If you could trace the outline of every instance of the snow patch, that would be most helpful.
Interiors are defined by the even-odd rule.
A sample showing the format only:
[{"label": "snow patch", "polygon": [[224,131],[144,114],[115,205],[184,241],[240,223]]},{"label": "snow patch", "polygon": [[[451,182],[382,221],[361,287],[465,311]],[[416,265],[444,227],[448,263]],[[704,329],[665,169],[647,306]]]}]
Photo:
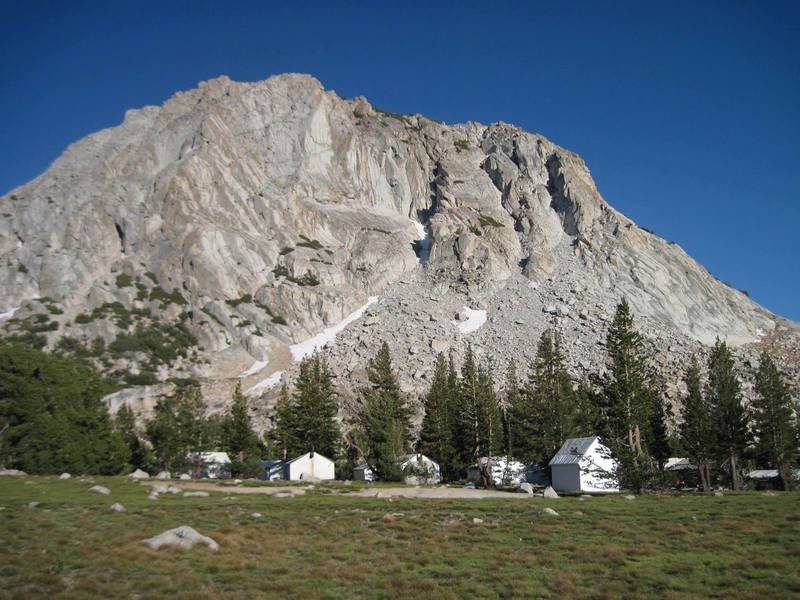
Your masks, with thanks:
[{"label": "snow patch", "polygon": [[419,245],[419,256],[418,256],[420,264],[424,264],[428,261],[430,246],[430,242],[429,233],[425,225],[417,221],[411,220],[417,230],[419,237],[418,241]]},{"label": "snow patch", "polygon": [[1,320],[12,317],[17,310],[21,307],[16,307],[4,312],[0,312],[0,320]]},{"label": "snow patch", "polygon": [[361,317],[366,309],[378,300],[379,296],[373,296],[368,298],[368,302],[336,324],[326,329],[320,333],[304,341],[290,346],[291,355],[295,361],[301,360],[313,354],[315,350],[323,347],[328,343],[333,341],[338,333],[344,329],[347,325]]},{"label": "snow patch", "polygon": [[264,360],[260,361],[255,361],[252,366],[240,374],[238,378],[245,378],[258,373],[264,369],[268,364],[269,360]]},{"label": "snow patch", "polygon": [[268,377],[259,382],[252,387],[248,389],[245,393],[249,395],[273,387],[279,383],[285,371],[279,371],[274,373]]},{"label": "snow patch", "polygon": [[471,309],[464,306],[464,312],[466,316],[466,319],[462,321],[451,321],[457,327],[462,334],[468,334],[478,330],[487,320],[487,310]]}]

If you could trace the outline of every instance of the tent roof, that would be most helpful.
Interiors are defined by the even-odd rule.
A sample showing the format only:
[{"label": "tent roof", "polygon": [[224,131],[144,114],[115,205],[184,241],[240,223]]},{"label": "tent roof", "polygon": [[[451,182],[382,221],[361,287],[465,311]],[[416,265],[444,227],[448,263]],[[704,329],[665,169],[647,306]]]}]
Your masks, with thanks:
[{"label": "tent roof", "polygon": [[747,475],[748,478],[755,479],[768,479],[775,478],[779,477],[779,473],[777,469],[763,469],[761,470],[756,470],[750,471]]},{"label": "tent roof", "polygon": [[[287,462],[286,464],[290,464],[294,462],[311,454],[313,454],[311,452],[307,452],[307,453],[301,455]],[[317,452],[313,452],[314,458],[318,457],[328,461],[331,462],[334,462],[329,459],[321,454]]]},{"label": "tent roof", "polygon": [[549,463],[550,466],[557,465],[579,464],[581,460],[588,452],[590,448],[598,439],[597,435],[592,437],[574,438],[567,439],[559,450]]}]

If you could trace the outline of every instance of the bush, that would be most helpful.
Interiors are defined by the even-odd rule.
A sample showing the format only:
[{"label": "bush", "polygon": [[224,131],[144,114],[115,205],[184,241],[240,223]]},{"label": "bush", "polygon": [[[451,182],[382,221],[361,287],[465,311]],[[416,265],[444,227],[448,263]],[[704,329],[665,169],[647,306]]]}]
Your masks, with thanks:
[{"label": "bush", "polygon": [[123,288],[132,286],[134,282],[133,277],[124,273],[118,274],[115,281],[118,288]]},{"label": "bush", "polygon": [[156,301],[160,302],[160,308],[163,309],[170,304],[186,305],[188,303],[177,289],[169,293],[168,293],[158,285],[151,289],[149,297],[150,301]]}]

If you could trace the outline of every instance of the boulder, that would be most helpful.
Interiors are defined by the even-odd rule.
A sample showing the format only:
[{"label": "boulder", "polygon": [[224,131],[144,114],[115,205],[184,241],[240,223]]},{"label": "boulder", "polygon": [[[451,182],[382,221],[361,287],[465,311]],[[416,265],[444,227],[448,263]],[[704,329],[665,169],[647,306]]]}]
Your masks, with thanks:
[{"label": "boulder", "polygon": [[165,531],[158,535],[142,541],[152,549],[157,550],[165,546],[176,546],[187,550],[197,544],[204,545],[213,551],[217,551],[219,547],[218,543],[211,538],[201,534],[191,527],[187,526],[183,526]]},{"label": "boulder", "polygon": [[472,519],[472,523],[475,524],[483,524],[484,522],[484,520],[480,518],[475,517]]},{"label": "boulder", "polygon": [[71,478],[71,474],[66,472],[64,472],[59,476],[59,480],[67,480]]},{"label": "boulder", "polygon": [[155,479],[160,480],[167,480],[171,479],[171,474],[169,471],[163,470],[165,471],[160,471],[155,477]]},{"label": "boulder", "polygon": [[176,486],[168,486],[166,492],[172,494],[178,494],[184,491],[180,488]]},{"label": "boulder", "polygon": [[546,487],[543,493],[543,497],[549,499],[555,499],[559,498],[559,496],[555,490],[550,486]]},{"label": "boulder", "polygon": [[182,473],[179,477],[180,480],[191,480],[191,475],[187,473]]},{"label": "boulder", "polygon": [[150,478],[148,473],[140,469],[136,469],[136,470],[127,476],[135,480],[145,480]]},{"label": "boulder", "polygon": [[187,491],[183,493],[183,497],[209,497],[209,493],[204,491]]},{"label": "boulder", "polygon": [[15,469],[0,469],[0,476],[23,476],[28,475],[23,471]]},{"label": "boulder", "polygon": [[91,492],[103,495],[109,495],[111,491],[107,487],[99,485],[95,485],[95,486],[90,487],[88,491]]},{"label": "boulder", "polygon": [[533,494],[533,487],[531,483],[527,482],[522,482],[519,486],[516,491],[521,493],[532,494]]},{"label": "boulder", "polygon": [[541,510],[542,514],[542,515],[549,516],[559,516],[559,512],[558,514],[554,509],[547,507]]},{"label": "boulder", "polygon": [[109,510],[113,512],[125,512],[126,510],[124,506],[119,503],[115,503],[110,506]]},{"label": "boulder", "polygon": [[154,494],[156,495],[170,492],[169,491],[169,486],[162,483],[153,484],[150,489],[150,495]]},{"label": "boulder", "polygon": [[636,498],[636,496],[632,494],[627,494],[623,497],[627,500],[635,500]]}]

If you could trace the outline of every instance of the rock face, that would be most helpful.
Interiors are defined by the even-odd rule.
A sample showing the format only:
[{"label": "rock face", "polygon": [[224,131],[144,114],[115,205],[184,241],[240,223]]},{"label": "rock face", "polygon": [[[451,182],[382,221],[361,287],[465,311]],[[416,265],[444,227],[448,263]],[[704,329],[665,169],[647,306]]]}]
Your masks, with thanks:
[{"label": "rock face", "polygon": [[[69,147],[44,174],[0,199],[0,326],[8,337],[34,332],[45,346],[101,358],[128,388],[108,399],[113,412],[123,403],[146,415],[157,396],[172,389],[168,378],[200,378],[212,411],[222,407],[240,376],[266,419],[273,388],[297,358],[327,343],[334,373],[346,389],[382,340],[388,340],[409,392],[425,388],[436,352],[462,349],[470,338],[479,353],[492,354],[502,370],[506,358],[528,359],[542,330],[557,325],[565,338],[565,348],[578,373],[598,367],[607,324],[619,298],[626,296],[666,370],[718,336],[734,344],[765,344],[788,349],[783,364],[795,375],[798,328],[755,305],[746,295],[718,281],[677,246],[641,228],[603,201],[582,159],[542,137],[503,123],[446,125],[418,115],[404,116],[378,110],[363,98],[344,100],[309,76],[289,74],[254,83],[239,83],[222,76],[171,98],[162,106],[128,111],[121,125],[95,133]],[[162,352],[154,353],[144,339],[162,339]],[[332,339],[348,316],[354,322]]]}]

